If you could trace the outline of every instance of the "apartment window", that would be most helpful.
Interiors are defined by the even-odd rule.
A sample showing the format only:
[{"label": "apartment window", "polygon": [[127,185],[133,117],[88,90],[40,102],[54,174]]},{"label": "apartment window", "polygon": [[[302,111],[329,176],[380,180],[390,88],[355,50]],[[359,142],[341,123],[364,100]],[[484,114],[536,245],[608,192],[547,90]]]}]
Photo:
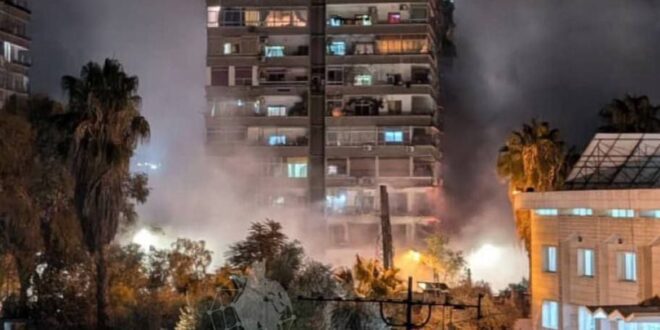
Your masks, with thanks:
[{"label": "apartment window", "polygon": [[636,281],[636,275],[637,271],[636,264],[636,253],[632,252],[621,252],[618,256],[618,266],[619,278],[624,281]]},{"label": "apartment window", "polygon": [[306,162],[302,163],[302,162],[298,163],[289,163],[288,166],[288,177],[291,178],[306,178],[307,176],[307,169],[308,167]]},{"label": "apartment window", "polygon": [[347,159],[328,159],[327,162],[327,175],[330,176],[346,175],[347,173],[348,164]]},{"label": "apartment window", "polygon": [[404,136],[403,131],[385,131],[384,134],[384,138],[386,143],[403,143],[404,139]]},{"label": "apartment window", "polygon": [[595,330],[596,328],[596,321],[594,317],[586,307],[581,306],[579,309],[578,314],[578,329],[581,330]]},{"label": "apartment window", "polygon": [[612,209],[611,211],[610,209],[610,214],[612,217],[619,218],[631,218],[635,216],[635,213],[633,209]]},{"label": "apartment window", "polygon": [[357,25],[368,26],[372,25],[372,21],[370,16],[368,15],[355,15],[355,24]]},{"label": "apartment window", "polygon": [[243,26],[244,22],[243,18],[245,13],[240,9],[234,8],[227,8],[221,11],[222,17],[222,26]]},{"label": "apartment window", "polygon": [[359,74],[361,75],[356,75],[354,79],[354,84],[357,86],[371,86],[372,84],[372,76],[368,74]]},{"label": "apartment window", "polygon": [[329,48],[329,52],[331,55],[340,56],[344,56],[346,53],[346,43],[343,41],[332,41],[330,44]]},{"label": "apartment window", "polygon": [[339,85],[343,84],[343,68],[330,67],[332,68],[328,68],[327,75],[327,83],[331,85]]},{"label": "apartment window", "polygon": [[207,8],[207,27],[211,28],[220,26],[219,25],[220,10],[220,6],[212,6]]},{"label": "apartment window", "polygon": [[268,106],[267,109],[267,116],[271,117],[280,116],[286,116],[286,108],[287,107],[278,105],[279,106]]},{"label": "apartment window", "polygon": [[398,12],[392,12],[388,13],[388,23],[391,24],[399,24],[401,21],[401,14]]},{"label": "apartment window", "polygon": [[379,176],[384,177],[406,177],[410,176],[410,158],[389,158],[381,157],[379,160]]},{"label": "apartment window", "polygon": [[284,46],[265,46],[265,56],[268,57],[283,57],[284,55]]},{"label": "apartment window", "polygon": [[236,67],[235,70],[235,85],[240,86],[247,86],[252,85],[252,67]]},{"label": "apartment window", "polygon": [[543,301],[542,308],[542,327],[548,329],[558,329],[559,321],[559,313],[558,302],[554,301]]},{"label": "apartment window", "polygon": [[332,16],[329,20],[328,24],[333,27],[337,27],[342,25],[343,24],[343,20],[341,17],[337,16]]},{"label": "apartment window", "polygon": [[535,212],[537,215],[542,216],[556,216],[559,214],[558,209],[550,208],[544,208],[542,209],[536,209]]},{"label": "apartment window", "polygon": [[592,216],[593,214],[593,209],[589,208],[575,208],[571,210],[571,214],[577,216]]},{"label": "apartment window", "polygon": [[660,210],[655,210],[652,212],[652,216],[655,218],[656,218],[660,219]]},{"label": "apartment window", "polygon": [[229,79],[228,68],[214,68],[211,72],[211,85],[214,86],[228,86]]},{"label": "apartment window", "polygon": [[578,275],[585,277],[591,277],[595,276],[595,254],[593,249],[578,249]]},{"label": "apartment window", "polygon": [[286,136],[284,135],[270,135],[268,139],[268,144],[272,146],[281,145],[285,145],[286,143]]},{"label": "apartment window", "polygon": [[302,27],[306,26],[307,20],[307,12],[304,10],[271,10],[268,14],[265,19],[265,26],[270,27],[285,27],[289,26]]},{"label": "apartment window", "polygon": [[236,54],[240,52],[239,47],[239,43],[235,43],[227,42],[223,44],[223,54],[226,55],[232,54]]},{"label": "apartment window", "polygon": [[377,49],[379,53],[384,54],[414,53],[428,53],[428,46],[427,39],[422,37],[418,38],[412,37],[408,37],[404,39],[396,37],[385,37],[377,40]]},{"label": "apartment window", "polygon": [[326,208],[333,212],[338,213],[342,213],[347,205],[347,199],[348,201],[347,195],[345,191],[338,191],[333,194],[326,195]]},{"label": "apartment window", "polygon": [[652,323],[646,322],[648,323],[639,322],[629,323],[622,320],[617,321],[618,330],[660,330],[660,324],[656,323]]},{"label": "apartment window", "polygon": [[544,266],[543,270],[546,272],[551,272],[553,273],[557,271],[557,247],[555,246],[546,246],[543,248],[544,252],[544,258],[543,260]]}]

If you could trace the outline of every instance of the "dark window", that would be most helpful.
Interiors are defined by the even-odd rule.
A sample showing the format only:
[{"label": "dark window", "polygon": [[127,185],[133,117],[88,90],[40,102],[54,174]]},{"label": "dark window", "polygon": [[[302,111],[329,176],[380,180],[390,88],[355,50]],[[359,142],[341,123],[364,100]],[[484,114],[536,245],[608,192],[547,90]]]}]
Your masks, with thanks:
[{"label": "dark window", "polygon": [[228,69],[226,68],[218,68],[212,70],[211,79],[211,85],[214,86],[228,86],[229,78]]}]

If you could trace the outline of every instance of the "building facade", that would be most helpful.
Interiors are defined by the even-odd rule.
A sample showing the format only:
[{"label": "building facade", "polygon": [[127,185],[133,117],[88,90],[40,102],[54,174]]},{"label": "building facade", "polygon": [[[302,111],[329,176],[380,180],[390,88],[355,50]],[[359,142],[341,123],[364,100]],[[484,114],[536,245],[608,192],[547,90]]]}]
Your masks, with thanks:
[{"label": "building facade", "polygon": [[26,0],[5,0],[0,3],[0,38],[3,48],[3,55],[0,61],[0,106],[11,95],[27,96],[29,89],[29,82],[28,71],[31,64],[30,53],[30,39],[27,35],[27,26],[30,20],[31,14]]},{"label": "building facade", "polygon": [[517,193],[513,199],[517,217],[529,217],[531,225],[531,266],[532,323],[534,329],[569,329],[592,330],[601,329],[624,330],[660,330],[660,303],[653,297],[660,296],[660,186],[660,166],[660,135],[622,134],[599,134],[586,149],[577,165],[572,171],[565,191]]},{"label": "building facade", "polygon": [[295,0],[207,0],[208,17],[207,144],[208,153],[226,164],[242,156],[251,164],[250,179],[260,178],[261,186],[253,201],[264,207],[295,207],[303,205],[323,205],[330,244],[337,247],[375,243],[379,226],[378,207],[378,186],[388,185],[395,240],[404,243],[415,240],[417,227],[437,220],[431,201],[438,196],[442,178],[441,167],[442,113],[439,76],[441,33],[446,25],[437,0],[360,0],[356,1],[336,0],[319,1]]}]

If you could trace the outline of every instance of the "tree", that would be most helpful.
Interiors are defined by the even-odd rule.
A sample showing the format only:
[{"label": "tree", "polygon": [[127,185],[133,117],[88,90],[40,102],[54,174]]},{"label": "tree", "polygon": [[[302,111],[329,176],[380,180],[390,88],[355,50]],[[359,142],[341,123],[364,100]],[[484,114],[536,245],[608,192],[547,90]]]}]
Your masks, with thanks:
[{"label": "tree", "polygon": [[655,133],[660,132],[660,106],[652,105],[647,96],[636,96],[628,94],[622,99],[614,99],[599,112],[600,116],[604,124],[600,127],[600,132],[613,133]]},{"label": "tree", "polygon": [[68,108],[72,125],[71,170],[75,179],[74,194],[74,203],[81,226],[85,245],[88,251],[94,256],[96,269],[97,328],[106,329],[108,320],[107,301],[108,276],[106,264],[106,248],[114,239],[121,219],[131,217],[126,213],[129,196],[127,185],[131,178],[129,170],[130,160],[139,142],[149,137],[150,131],[149,124],[139,111],[140,98],[137,94],[138,80],[136,76],[128,76],[117,61],[107,59],[103,66],[92,62],[82,68],[80,77],[66,76],[62,78],[62,85],[68,97]]},{"label": "tree", "polygon": [[464,269],[466,262],[461,251],[455,251],[448,247],[449,241],[447,237],[440,235],[434,235],[426,239],[427,250],[422,255],[421,261],[433,270],[434,277],[434,281],[440,281],[440,275],[442,275],[442,281],[454,280],[459,273]]},{"label": "tree", "polygon": [[229,250],[226,254],[229,265],[245,270],[254,263],[261,261],[265,262],[267,277],[280,283],[284,288],[288,288],[295,275],[302,265],[302,260],[305,252],[298,241],[289,241],[287,236],[283,233],[281,224],[269,219],[267,219],[264,223],[257,222],[253,223],[245,240],[236,243],[230,246]]},{"label": "tree", "polygon": [[[561,187],[567,173],[567,153],[564,146],[564,142],[560,139],[558,129],[551,129],[547,122],[539,122],[532,120],[530,124],[524,124],[521,131],[513,131],[508,138],[504,146],[500,149],[497,161],[497,172],[500,178],[508,182],[510,199],[515,192],[534,191],[548,191],[557,189]],[[530,238],[529,225],[530,217],[520,214],[516,214],[516,225],[518,237],[523,242],[528,254],[530,250]]]}]

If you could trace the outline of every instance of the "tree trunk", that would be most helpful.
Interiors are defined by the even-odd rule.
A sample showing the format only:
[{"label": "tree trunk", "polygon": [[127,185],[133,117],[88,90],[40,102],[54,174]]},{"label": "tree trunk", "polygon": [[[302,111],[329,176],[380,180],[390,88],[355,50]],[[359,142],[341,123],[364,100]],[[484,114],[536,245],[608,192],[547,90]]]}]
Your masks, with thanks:
[{"label": "tree trunk", "polygon": [[96,293],[97,313],[97,325],[96,329],[100,330],[104,330],[108,329],[108,313],[107,309],[108,305],[107,297],[108,281],[105,246],[100,246],[95,254],[96,269],[97,275],[96,281],[97,289]]},{"label": "tree trunk", "polygon": [[28,298],[28,290],[30,286],[30,279],[32,271],[31,262],[23,259],[24,257],[15,257],[16,266],[19,283],[20,287],[19,292],[19,300],[18,317],[26,317],[28,309],[27,310]]}]

